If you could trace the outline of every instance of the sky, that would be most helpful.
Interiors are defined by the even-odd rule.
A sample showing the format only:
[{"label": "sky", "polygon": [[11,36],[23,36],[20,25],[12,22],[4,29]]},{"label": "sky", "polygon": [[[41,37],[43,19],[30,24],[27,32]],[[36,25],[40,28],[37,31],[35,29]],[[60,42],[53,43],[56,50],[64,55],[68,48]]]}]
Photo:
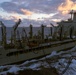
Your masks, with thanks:
[{"label": "sky", "polygon": [[55,23],[62,21],[60,20],[65,20],[69,18],[70,18],[70,14],[67,14],[72,10],[74,10],[75,12],[76,8],[76,1],[74,0],[0,0],[0,21],[2,21],[5,25],[10,27],[14,25],[16,21],[17,23],[18,19],[21,19],[22,22],[21,22],[20,26],[29,26],[31,24],[36,27],[36,26],[40,26],[41,24],[48,25],[49,27],[50,23],[53,23],[55,25],[57,24]]}]

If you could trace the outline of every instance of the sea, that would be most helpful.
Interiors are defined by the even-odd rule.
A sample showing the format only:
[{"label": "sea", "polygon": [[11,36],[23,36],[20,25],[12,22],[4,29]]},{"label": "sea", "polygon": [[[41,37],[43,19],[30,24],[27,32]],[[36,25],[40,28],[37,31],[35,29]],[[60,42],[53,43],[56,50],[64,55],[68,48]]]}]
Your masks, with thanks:
[{"label": "sea", "polygon": [[[12,27],[8,27],[6,28],[6,32],[7,36],[6,34],[7,39],[10,39],[11,35],[11,33],[13,30],[13,28]],[[30,28],[28,27],[18,27],[17,29],[21,35],[22,33],[22,28],[25,28],[27,35],[28,36],[29,36]],[[45,36],[51,34],[51,32],[50,27],[45,27],[44,30],[44,34]],[[33,35],[37,35],[39,30],[40,32],[41,30],[41,28],[39,27],[33,27]],[[0,41],[2,36],[1,29],[0,27],[0,29]]]}]

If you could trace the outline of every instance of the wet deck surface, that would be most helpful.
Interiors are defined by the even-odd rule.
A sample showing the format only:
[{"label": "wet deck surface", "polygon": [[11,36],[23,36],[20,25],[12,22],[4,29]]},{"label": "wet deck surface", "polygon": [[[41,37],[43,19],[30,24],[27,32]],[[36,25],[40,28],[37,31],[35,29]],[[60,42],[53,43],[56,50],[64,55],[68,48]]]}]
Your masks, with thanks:
[{"label": "wet deck surface", "polygon": [[54,51],[55,52],[53,52],[49,55],[46,56],[42,58],[30,60],[24,62],[24,63],[17,65],[13,64],[15,65],[12,65],[0,66],[0,75],[6,75],[4,74],[9,75],[62,75],[63,72],[63,75],[76,75],[76,47],[72,48],[74,49],[58,52],[58,53]]},{"label": "wet deck surface", "polygon": [[[59,75],[55,68],[44,68],[41,70],[37,70],[39,71],[35,70],[37,71],[33,70],[29,69],[30,70],[19,71],[19,73],[15,75]],[[16,74],[7,73],[7,75],[14,75]]]}]

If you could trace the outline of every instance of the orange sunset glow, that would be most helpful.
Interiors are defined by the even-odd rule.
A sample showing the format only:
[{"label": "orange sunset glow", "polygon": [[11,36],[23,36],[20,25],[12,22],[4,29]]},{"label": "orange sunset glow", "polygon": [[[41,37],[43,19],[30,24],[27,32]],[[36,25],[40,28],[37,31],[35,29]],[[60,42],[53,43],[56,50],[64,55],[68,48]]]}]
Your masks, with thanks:
[{"label": "orange sunset glow", "polygon": [[63,3],[60,4],[62,5],[59,5],[58,9],[63,15],[68,14],[70,10],[76,10],[76,2],[74,2],[71,0],[65,0],[65,2]]}]

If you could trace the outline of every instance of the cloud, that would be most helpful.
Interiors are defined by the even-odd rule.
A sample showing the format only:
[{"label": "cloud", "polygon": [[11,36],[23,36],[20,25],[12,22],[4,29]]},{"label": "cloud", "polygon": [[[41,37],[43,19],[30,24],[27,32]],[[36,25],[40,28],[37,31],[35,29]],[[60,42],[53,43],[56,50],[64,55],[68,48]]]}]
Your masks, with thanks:
[{"label": "cloud", "polygon": [[76,2],[71,0],[65,0],[65,2],[63,4],[62,2],[60,6],[59,4],[58,10],[64,15],[68,13],[69,13],[70,10],[76,10]]},{"label": "cloud", "polygon": [[42,13],[33,13],[29,18],[29,19],[38,21],[42,21],[43,19],[43,21],[47,19],[50,19],[56,14],[58,13],[55,13],[46,14]]},{"label": "cloud", "polygon": [[34,13],[30,11],[25,9],[21,9],[22,12],[26,15],[32,15]]},{"label": "cloud", "polygon": [[18,11],[18,7],[15,3],[9,2],[5,2],[1,3],[1,8],[8,12],[15,11],[17,12]]},{"label": "cloud", "polygon": [[[9,2],[5,2],[1,3],[1,7],[4,11],[3,12],[4,14],[1,13],[0,15],[1,17],[0,18],[7,20],[14,20],[15,21],[20,18],[21,19],[22,19],[24,23],[23,24],[26,22],[26,24],[29,24],[30,22],[37,25],[38,24],[44,23],[47,24],[51,22],[51,21],[55,21],[53,22],[57,21],[57,18],[59,21],[59,17],[61,20],[61,14],[59,14],[61,13],[57,14],[57,11],[58,13],[57,8],[64,0],[12,0]],[[57,15],[59,16],[56,16]]]},{"label": "cloud", "polygon": [[20,10],[25,14],[21,14],[13,11],[14,12],[7,12],[2,9],[1,10],[0,13],[1,11],[0,17],[3,19],[8,20],[12,20],[17,21],[18,19],[25,20],[23,19],[33,20],[39,22],[40,21],[44,21],[50,19],[55,15],[58,13],[52,13],[48,14],[40,13],[32,12],[25,9]]},{"label": "cloud", "polygon": [[7,2],[12,1],[10,0],[0,0],[0,3],[2,3],[6,1]]},{"label": "cloud", "polygon": [[59,1],[55,0],[12,0],[12,2],[18,5],[20,9],[21,8],[26,9],[32,11],[41,13],[39,12],[43,13],[47,13],[49,14],[55,12],[56,12],[57,9],[55,8],[59,5],[57,4],[61,4],[59,3],[63,1],[64,0],[57,0]]},{"label": "cloud", "polygon": [[52,19],[52,21],[56,22],[60,22],[62,20],[60,19]]}]

